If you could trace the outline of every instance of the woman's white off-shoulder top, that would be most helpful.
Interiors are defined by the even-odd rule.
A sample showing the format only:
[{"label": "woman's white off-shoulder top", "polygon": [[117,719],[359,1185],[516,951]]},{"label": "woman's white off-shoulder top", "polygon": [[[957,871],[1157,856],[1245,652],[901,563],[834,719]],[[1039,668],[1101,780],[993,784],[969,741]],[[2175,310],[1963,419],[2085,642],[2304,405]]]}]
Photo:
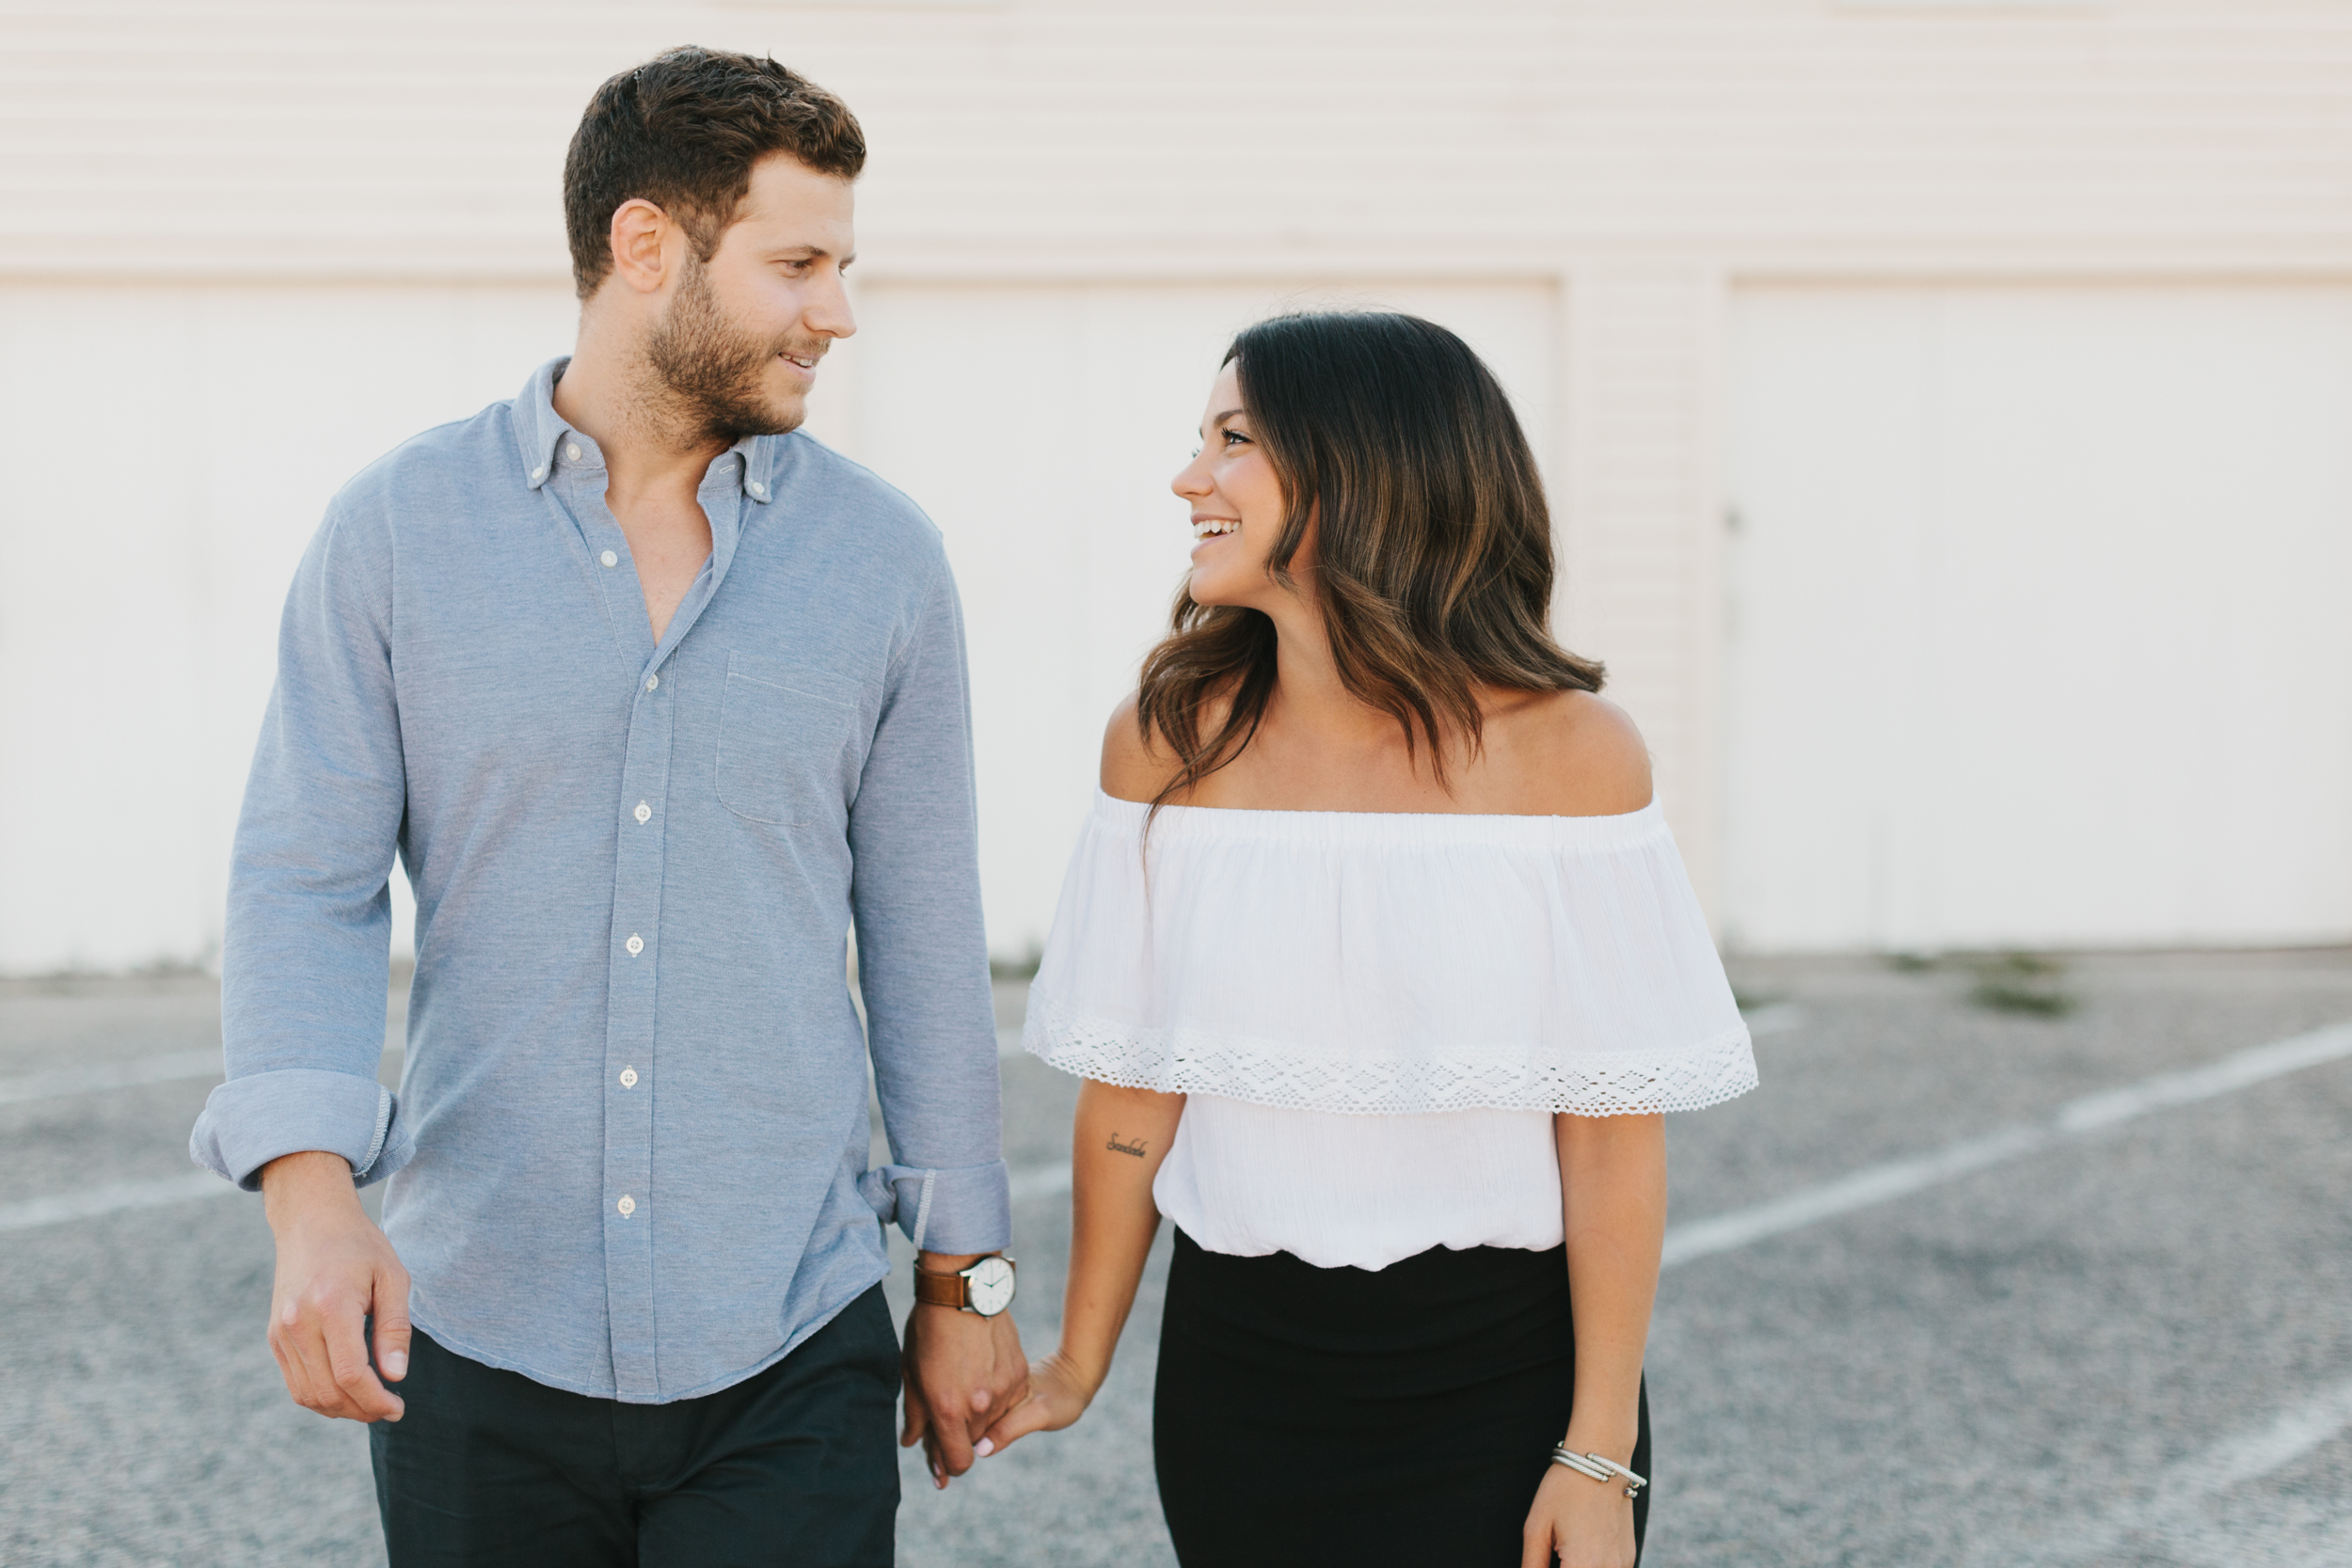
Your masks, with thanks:
[{"label": "woman's white off-shoulder top", "polygon": [[1098,793],[1074,851],[1028,1006],[1025,1047],[1055,1066],[1104,1082],[1190,1096],[1153,1192],[1161,1209],[1205,1249],[1250,1256],[1283,1250],[1320,1265],[1376,1268],[1436,1245],[1551,1247],[1564,1234],[1551,1114],[1612,1115],[1697,1109],[1745,1092],[1757,1083],[1749,1038],[1660,807],[1594,818],[1162,808],[1145,831],[1148,807]]}]

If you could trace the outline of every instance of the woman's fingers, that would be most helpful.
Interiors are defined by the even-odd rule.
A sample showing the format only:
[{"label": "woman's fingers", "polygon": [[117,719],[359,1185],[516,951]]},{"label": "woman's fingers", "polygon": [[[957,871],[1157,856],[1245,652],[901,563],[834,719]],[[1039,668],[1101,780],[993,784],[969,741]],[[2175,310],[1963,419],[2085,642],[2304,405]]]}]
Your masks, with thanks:
[{"label": "woman's fingers", "polygon": [[990,1427],[975,1448],[975,1452],[982,1457],[1000,1451],[1021,1437],[1050,1427],[1052,1414],[1041,1395],[1034,1392],[1002,1416]]},{"label": "woman's fingers", "polygon": [[934,1428],[924,1434],[923,1443],[927,1468],[931,1476],[935,1489],[945,1490],[950,1483],[951,1475]]},{"label": "woman's fingers", "polygon": [[1073,1386],[1066,1370],[1052,1360],[1032,1364],[1028,1394],[992,1424],[974,1449],[981,1458],[1000,1450],[1019,1438],[1038,1431],[1058,1430],[1073,1424],[1084,1413],[1089,1399]]}]

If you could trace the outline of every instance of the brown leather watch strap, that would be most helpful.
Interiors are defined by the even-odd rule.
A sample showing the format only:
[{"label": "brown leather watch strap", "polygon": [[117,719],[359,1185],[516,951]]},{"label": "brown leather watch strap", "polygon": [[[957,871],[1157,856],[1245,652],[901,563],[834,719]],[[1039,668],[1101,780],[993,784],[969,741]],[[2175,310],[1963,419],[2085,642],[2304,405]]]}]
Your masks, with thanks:
[{"label": "brown leather watch strap", "polygon": [[914,1292],[917,1303],[959,1308],[966,1307],[968,1301],[969,1282],[961,1274],[930,1272],[919,1268],[914,1271]]}]

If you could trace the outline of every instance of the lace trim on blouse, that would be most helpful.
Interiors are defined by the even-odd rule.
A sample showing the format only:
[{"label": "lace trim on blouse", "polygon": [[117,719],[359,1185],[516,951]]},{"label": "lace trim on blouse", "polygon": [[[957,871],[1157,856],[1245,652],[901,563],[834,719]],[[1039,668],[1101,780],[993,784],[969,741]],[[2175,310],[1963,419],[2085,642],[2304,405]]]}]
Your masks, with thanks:
[{"label": "lace trim on blouse", "polygon": [[1274,1107],[1364,1114],[1521,1108],[1610,1116],[1697,1109],[1743,1093],[1757,1084],[1749,1039],[1660,808],[1600,818],[1163,809],[1151,830],[1148,869],[1142,837],[1146,807],[1098,794],[1076,847],[1029,1005],[1025,1047],[1062,1069],[1124,1086],[1217,1095]]}]

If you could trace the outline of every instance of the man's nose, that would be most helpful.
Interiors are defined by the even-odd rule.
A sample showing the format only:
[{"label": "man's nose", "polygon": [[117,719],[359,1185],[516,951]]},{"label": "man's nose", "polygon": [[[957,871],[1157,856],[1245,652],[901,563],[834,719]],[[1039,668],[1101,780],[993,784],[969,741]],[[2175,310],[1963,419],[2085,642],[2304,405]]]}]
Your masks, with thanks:
[{"label": "man's nose", "polygon": [[836,272],[827,282],[803,314],[803,324],[811,333],[842,339],[854,335],[857,326],[844,282]]}]

